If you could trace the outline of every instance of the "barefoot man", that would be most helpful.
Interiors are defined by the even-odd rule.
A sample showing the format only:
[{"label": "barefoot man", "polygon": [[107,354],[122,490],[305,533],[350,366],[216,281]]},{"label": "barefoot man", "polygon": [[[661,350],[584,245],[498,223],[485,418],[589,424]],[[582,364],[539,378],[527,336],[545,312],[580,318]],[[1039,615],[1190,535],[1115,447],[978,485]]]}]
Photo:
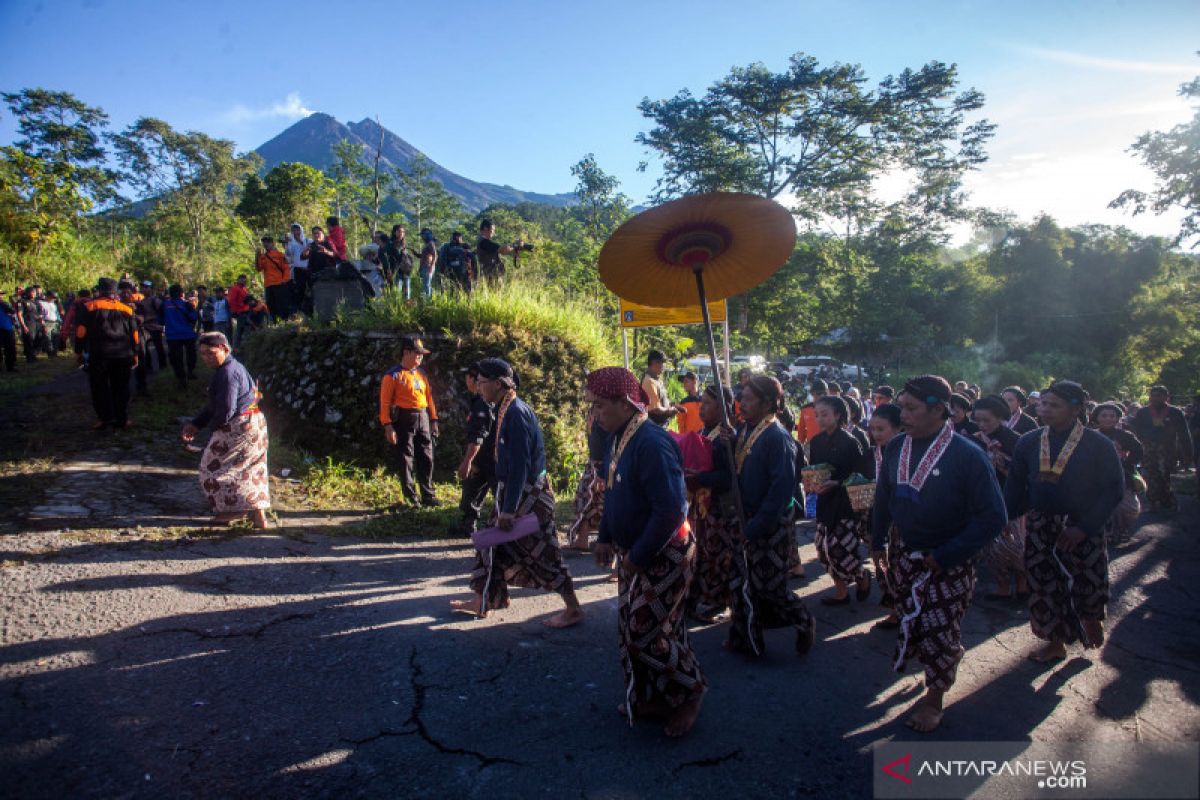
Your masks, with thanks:
[{"label": "barefoot man", "polygon": [[964,652],[961,642],[961,625],[976,582],[972,559],[1000,533],[1007,521],[1004,503],[990,459],[982,449],[954,431],[949,419],[950,386],[942,377],[926,375],[908,381],[898,398],[904,434],[895,436],[885,448],[879,472],[872,521],[872,557],[887,569],[901,623],[894,661],[896,672],[903,672],[906,660],[915,655],[924,666],[926,693],[915,705],[906,725],[920,732],[932,731],[942,722],[944,695],[953,684]]},{"label": "barefoot man", "polygon": [[1024,434],[1017,443],[1004,492],[1010,515],[1017,516],[1028,511],[1025,568],[1030,591],[1029,606],[1032,632],[1048,643],[1029,657],[1042,664],[1066,658],[1066,644],[1080,641],[1088,648],[1097,648],[1103,643],[1103,622],[1109,597],[1108,560],[1103,527],[1124,496],[1124,474],[1119,455],[1107,437],[1084,426],[1081,415],[1089,397],[1079,384],[1061,380],[1040,395],[1039,414],[1047,422],[1046,427]]},{"label": "barefoot man", "polygon": [[602,472],[606,481],[605,504],[596,547],[596,561],[606,567],[616,554],[618,561],[618,620],[619,650],[624,671],[625,701],[617,710],[632,722],[635,717],[666,719],[665,734],[677,738],[689,732],[697,719],[707,684],[686,636],[685,620],[686,600],[695,564],[696,544],[685,522],[687,507],[682,458],[677,446],[662,426],[647,423],[646,397],[634,375],[624,368],[608,367],[592,372],[587,379],[587,392],[592,412],[611,438],[611,448]]},{"label": "barefoot man", "polygon": [[472,599],[452,601],[451,607],[485,617],[490,608],[506,608],[509,604],[509,585],[553,591],[561,595],[567,608],[543,621],[548,627],[563,628],[578,624],[584,617],[573,589],[572,578],[563,561],[557,541],[553,516],[555,501],[548,482],[542,432],[534,412],[517,395],[514,372],[508,363],[498,358],[487,358],[477,363],[476,386],[482,397],[497,408],[494,459],[496,504],[492,524],[504,531],[512,530],[517,518],[534,513],[539,523],[538,530],[522,537],[478,551],[471,581]]}]

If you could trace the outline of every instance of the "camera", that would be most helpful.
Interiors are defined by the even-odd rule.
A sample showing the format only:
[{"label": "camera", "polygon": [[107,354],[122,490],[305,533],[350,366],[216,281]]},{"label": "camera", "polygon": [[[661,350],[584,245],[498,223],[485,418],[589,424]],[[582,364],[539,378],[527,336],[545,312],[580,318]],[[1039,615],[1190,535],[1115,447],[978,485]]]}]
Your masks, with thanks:
[{"label": "camera", "polygon": [[517,242],[512,245],[514,250],[525,252],[534,252],[534,245],[530,243]]}]

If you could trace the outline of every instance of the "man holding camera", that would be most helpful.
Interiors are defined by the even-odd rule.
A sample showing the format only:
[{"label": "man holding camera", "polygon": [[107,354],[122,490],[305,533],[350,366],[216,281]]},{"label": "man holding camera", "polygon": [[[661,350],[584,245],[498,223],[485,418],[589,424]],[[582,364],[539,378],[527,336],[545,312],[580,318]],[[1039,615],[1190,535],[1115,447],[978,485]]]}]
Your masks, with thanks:
[{"label": "man holding camera", "polygon": [[528,252],[533,250],[533,246],[518,240],[512,245],[501,245],[492,240],[496,229],[493,222],[490,218],[483,218],[480,223],[480,234],[477,242],[476,251],[479,268],[479,275],[481,279],[492,280],[502,284],[506,270],[501,255],[519,255],[521,251]]}]

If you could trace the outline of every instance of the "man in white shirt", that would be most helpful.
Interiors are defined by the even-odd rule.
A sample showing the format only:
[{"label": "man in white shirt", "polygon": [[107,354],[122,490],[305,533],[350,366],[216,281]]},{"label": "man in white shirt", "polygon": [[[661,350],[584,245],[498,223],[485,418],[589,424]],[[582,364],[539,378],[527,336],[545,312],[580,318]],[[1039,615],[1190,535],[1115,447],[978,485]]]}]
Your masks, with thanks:
[{"label": "man in white shirt", "polygon": [[225,334],[228,339],[232,334],[232,316],[229,306],[225,288],[218,285],[214,290],[214,294],[207,301],[208,313],[213,324],[213,330]]},{"label": "man in white shirt", "polygon": [[309,283],[308,260],[301,257],[302,253],[311,245],[311,240],[305,236],[303,227],[298,223],[293,223],[283,252],[290,266],[294,308],[301,308]]}]

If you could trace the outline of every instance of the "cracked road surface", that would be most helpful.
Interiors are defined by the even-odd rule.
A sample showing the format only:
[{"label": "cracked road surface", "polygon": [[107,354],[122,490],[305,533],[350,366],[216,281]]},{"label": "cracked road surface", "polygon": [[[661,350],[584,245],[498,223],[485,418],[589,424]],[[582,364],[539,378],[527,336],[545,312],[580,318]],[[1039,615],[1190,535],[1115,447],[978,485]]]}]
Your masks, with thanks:
[{"label": "cracked road surface", "polygon": [[[464,593],[472,551],[463,543],[434,540],[364,541],[299,533],[161,543],[86,544],[49,532],[28,532],[0,538],[0,772],[7,797],[97,797],[715,797],[870,797],[874,743],[919,738],[900,724],[903,712],[921,693],[919,672],[898,676],[888,669],[895,634],[869,630],[881,614],[874,602],[830,609],[815,602],[829,588],[806,538],[803,552],[810,582],[799,589],[818,617],[818,643],[808,658],[795,658],[787,631],[768,634],[768,656],[758,664],[722,651],[723,627],[696,628],[692,636],[712,688],[692,736],[670,741],[650,722],[630,730],[614,709],[623,696],[615,643],[615,589],[587,556],[568,557],[588,617],[583,626],[549,631],[539,621],[560,605],[552,596],[517,589],[512,607],[480,622],[449,612],[447,601]],[[931,739],[1015,741],[1200,739],[1200,567],[1196,502],[1188,497],[1183,514],[1171,521],[1147,516],[1129,545],[1113,550],[1110,640],[1100,660],[1075,657],[1048,670],[1024,660],[1034,643],[1021,606],[976,600],[965,621],[966,656],[944,725]]]}]

